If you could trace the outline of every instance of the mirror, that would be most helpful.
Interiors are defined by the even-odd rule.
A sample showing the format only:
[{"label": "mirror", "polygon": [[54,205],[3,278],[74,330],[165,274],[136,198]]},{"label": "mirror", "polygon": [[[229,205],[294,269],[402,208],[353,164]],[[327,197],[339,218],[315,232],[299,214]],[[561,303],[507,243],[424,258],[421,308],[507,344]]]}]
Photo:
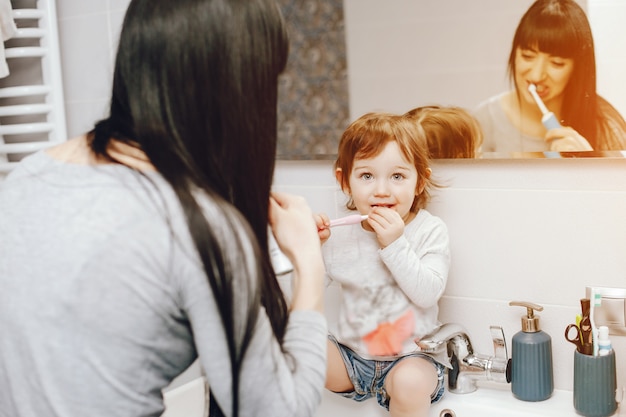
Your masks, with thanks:
[{"label": "mirror", "polygon": [[[483,100],[511,88],[506,69],[512,39],[520,18],[534,0],[503,1],[499,0],[395,0],[382,2],[378,0],[344,0],[350,115],[350,121],[369,111],[380,110],[401,113],[418,106],[431,104],[454,105],[472,110]],[[621,0],[577,0],[587,12],[593,32],[596,56],[598,93],[610,102],[622,115],[626,117],[626,83],[623,79],[626,69],[626,28],[622,23],[626,15],[626,3]],[[595,152],[484,154],[482,158],[624,157],[626,152],[613,151],[609,152]]]}]

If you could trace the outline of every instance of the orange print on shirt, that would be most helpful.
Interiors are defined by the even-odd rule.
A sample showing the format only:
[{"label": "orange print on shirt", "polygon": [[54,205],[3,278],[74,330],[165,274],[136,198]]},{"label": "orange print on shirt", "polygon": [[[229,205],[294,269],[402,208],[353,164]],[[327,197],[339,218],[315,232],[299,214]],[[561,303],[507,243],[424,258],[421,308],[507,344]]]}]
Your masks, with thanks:
[{"label": "orange print on shirt", "polygon": [[376,356],[390,356],[398,354],[401,352],[404,341],[411,337],[413,333],[415,320],[411,310],[407,310],[404,314],[395,321],[382,323],[373,331],[366,335],[363,339],[367,346],[369,354]]}]

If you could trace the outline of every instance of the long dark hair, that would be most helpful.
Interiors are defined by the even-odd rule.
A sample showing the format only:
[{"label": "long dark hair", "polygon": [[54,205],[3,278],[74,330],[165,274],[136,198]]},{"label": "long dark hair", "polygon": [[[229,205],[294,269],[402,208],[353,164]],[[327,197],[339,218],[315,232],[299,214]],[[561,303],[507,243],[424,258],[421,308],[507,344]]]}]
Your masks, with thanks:
[{"label": "long dark hair", "polygon": [[564,91],[561,117],[566,125],[571,126],[587,139],[594,150],[624,149],[624,143],[626,132],[626,123],[618,111],[596,93],[596,64],[593,37],[589,22],[583,9],[574,0],[537,0],[527,11],[520,20],[513,41],[508,63],[509,75],[515,86],[515,57],[518,48],[527,49],[536,48],[542,52],[557,56],[574,60],[574,68],[570,79]]},{"label": "long dark hair", "polygon": [[[91,147],[96,154],[108,157],[107,146],[112,138],[140,147],[160,174],[171,184],[185,213],[187,223],[217,303],[228,342],[233,380],[233,416],[238,414],[239,369],[254,327],[261,303],[267,311],[276,337],[282,343],[287,319],[287,307],[270,262],[268,247],[268,205],[276,152],[276,110],[278,77],[287,62],[288,40],[280,11],[273,0],[132,0],[125,16],[115,64],[110,116],[98,123],[90,133]],[[195,197],[198,190],[208,193],[225,212],[236,210],[242,214],[252,230],[251,239],[258,252],[258,260],[260,296],[251,298],[244,335],[239,339],[233,312],[234,291],[240,291],[233,282],[224,250],[210,220],[206,219]]]}]

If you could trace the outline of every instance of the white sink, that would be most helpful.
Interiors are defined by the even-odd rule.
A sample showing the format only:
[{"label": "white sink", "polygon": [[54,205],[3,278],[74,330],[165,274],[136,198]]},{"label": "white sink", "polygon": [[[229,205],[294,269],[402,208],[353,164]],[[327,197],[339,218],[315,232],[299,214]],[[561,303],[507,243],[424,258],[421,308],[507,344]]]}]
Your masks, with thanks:
[{"label": "white sink", "polygon": [[482,387],[475,392],[468,394],[455,394],[447,392],[443,399],[437,404],[432,406],[430,416],[435,417],[500,417],[504,416],[511,417],[571,417],[577,415],[573,406],[572,391],[555,391],[548,400],[537,402],[528,402],[519,400],[514,397],[509,389],[486,388]]},{"label": "white sink", "polygon": [[[569,417],[577,417],[573,404],[572,391],[555,390],[549,399],[539,402],[527,402],[516,399],[510,391],[510,385],[495,384],[492,386],[481,386],[475,392],[467,394],[455,394],[447,392],[439,403],[432,405],[429,417]],[[377,404],[376,399],[371,399],[362,403],[358,403],[325,390],[322,403],[315,416],[320,417],[338,416],[347,417],[388,417],[389,413]],[[614,416],[626,416],[626,409],[621,415],[618,410]]]}]

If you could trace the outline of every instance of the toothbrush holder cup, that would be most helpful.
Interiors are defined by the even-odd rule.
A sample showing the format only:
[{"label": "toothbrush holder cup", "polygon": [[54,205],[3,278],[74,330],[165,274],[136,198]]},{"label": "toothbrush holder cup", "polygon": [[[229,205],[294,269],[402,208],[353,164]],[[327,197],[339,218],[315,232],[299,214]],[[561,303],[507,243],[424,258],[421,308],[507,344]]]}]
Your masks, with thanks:
[{"label": "toothbrush holder cup", "polygon": [[617,387],[616,378],[615,351],[611,351],[609,354],[602,356],[596,356],[583,354],[575,350],[574,367],[574,380],[573,401],[575,410],[580,415],[587,417],[603,417],[612,416],[617,409],[616,394]]}]

